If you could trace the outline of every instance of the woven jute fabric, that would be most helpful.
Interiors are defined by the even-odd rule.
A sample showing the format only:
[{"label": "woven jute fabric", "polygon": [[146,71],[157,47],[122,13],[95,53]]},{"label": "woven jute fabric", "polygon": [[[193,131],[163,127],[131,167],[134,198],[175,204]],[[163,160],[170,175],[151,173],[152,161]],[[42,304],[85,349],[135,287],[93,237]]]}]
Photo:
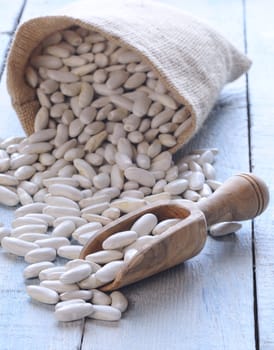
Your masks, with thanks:
[{"label": "woven jute fabric", "polygon": [[178,100],[188,108],[192,119],[191,127],[179,136],[177,145],[170,150],[174,152],[190,139],[200,128],[211,110],[221,90],[226,83],[234,80],[247,71],[251,63],[249,59],[235,48],[232,44],[217,32],[201,21],[175,8],[154,2],[142,1],[85,0],[76,2],[66,8],[51,15],[32,19],[22,24],[17,31],[8,57],[7,70],[7,86],[15,109],[26,133],[30,135],[33,131],[34,119],[39,107],[35,91],[27,85],[24,79],[24,71],[32,52],[45,37],[57,31],[76,25],[101,33],[108,39],[138,52],[160,77],[167,88],[173,92]]}]

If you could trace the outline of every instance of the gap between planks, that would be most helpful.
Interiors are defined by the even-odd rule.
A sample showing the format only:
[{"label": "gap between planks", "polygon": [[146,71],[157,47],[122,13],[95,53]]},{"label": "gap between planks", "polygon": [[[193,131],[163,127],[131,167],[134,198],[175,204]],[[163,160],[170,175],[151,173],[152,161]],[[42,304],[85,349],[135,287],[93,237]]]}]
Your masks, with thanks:
[{"label": "gap between planks", "polygon": [[[253,277],[254,310],[254,333],[256,350],[259,350],[259,330],[258,309],[257,290],[256,267],[255,241],[254,221],[253,219],[251,223],[252,253]],[[253,165],[252,164],[252,147],[251,149],[252,144],[251,123],[250,105],[249,84],[249,77],[248,72],[245,74],[246,90],[246,102],[247,114],[248,136],[248,141],[249,163],[249,172],[252,172]],[[243,8],[243,26],[244,42],[244,46],[245,54],[248,54],[248,49],[247,28],[247,21],[246,17],[247,13],[246,4],[246,0],[242,0]]]}]

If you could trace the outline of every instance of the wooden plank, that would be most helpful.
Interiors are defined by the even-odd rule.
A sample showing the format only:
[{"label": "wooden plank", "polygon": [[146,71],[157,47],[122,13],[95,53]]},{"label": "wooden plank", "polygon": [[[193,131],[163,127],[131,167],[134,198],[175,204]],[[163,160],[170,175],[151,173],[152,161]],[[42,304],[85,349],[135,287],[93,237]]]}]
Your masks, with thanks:
[{"label": "wooden plank", "polygon": [[[255,0],[246,2],[246,12],[248,52],[254,63],[249,75],[249,92],[251,123],[251,137],[252,163],[253,171],[263,177],[267,183],[270,189],[270,199],[274,197],[273,158],[274,141],[273,96],[274,64],[273,60],[274,50],[273,41],[274,37],[273,8],[273,3],[266,0],[261,1]],[[258,304],[259,348],[263,350],[272,350],[274,347],[274,302],[273,297],[274,285],[274,281],[273,277],[274,273],[274,245],[273,240],[274,224],[273,217],[274,203],[271,199],[268,210],[259,218],[255,220],[254,227],[257,292]]]},{"label": "wooden plank", "polygon": [[1,78],[1,74],[4,68],[4,64],[7,52],[10,39],[10,36],[6,34],[0,34],[0,76]]},{"label": "wooden plank", "polygon": [[[118,324],[110,324],[88,320],[86,324],[82,350],[86,350],[90,348],[103,350],[113,348],[118,349],[186,349],[190,350],[207,349],[255,349],[253,302],[253,288],[251,242],[251,230],[250,223],[246,223],[240,233],[220,240],[209,239],[204,250],[199,256],[180,266],[123,289],[130,302],[129,309]],[[243,78],[225,89],[215,109],[199,134],[185,149],[184,154],[197,147],[219,147],[219,153],[216,165],[219,179],[224,179],[238,171],[248,171],[248,143],[245,92],[245,79]],[[224,2],[195,0],[197,1],[168,1],[194,14],[205,18],[243,49],[242,10],[240,1]]]},{"label": "wooden plank", "polygon": [[[41,350],[69,348],[79,348],[81,341],[83,321],[67,324],[59,324],[54,318],[53,312],[54,307],[30,301],[25,291],[26,286],[22,274],[23,270],[26,265],[22,258],[17,258],[6,253],[0,250],[0,279],[2,283],[0,291],[1,300],[0,305],[0,348],[4,350],[22,349],[27,350],[34,348],[38,348]],[[4,75],[0,85],[0,92],[1,96],[0,105],[1,115],[0,134],[3,139],[10,136],[23,136],[24,134],[18,119],[11,106],[5,83],[6,76]],[[0,205],[0,220],[5,226],[9,226],[13,218],[14,209],[7,209]]]},{"label": "wooden plank", "polygon": [[72,0],[58,0],[54,1],[42,0],[28,0],[26,4],[25,10],[23,13],[22,17],[22,21],[25,21],[33,17],[44,16],[52,14],[55,9],[59,9],[66,6],[70,3],[74,1]]},{"label": "wooden plank", "polygon": [[0,32],[13,32],[17,25],[18,17],[19,16],[23,6],[24,2],[24,0],[16,0],[10,1],[4,0],[0,0],[0,10],[1,8],[0,17]]},{"label": "wooden plank", "polygon": [[[25,285],[22,277],[22,273],[24,266],[23,260],[1,252],[0,259],[1,270],[0,275],[2,281],[0,311],[1,315],[0,326],[0,339],[1,349],[5,350],[20,349],[28,350],[32,348],[37,349],[67,349],[77,348],[81,341],[81,333],[77,330],[82,327],[82,322],[58,324],[54,319],[53,312],[54,306],[43,305],[30,301],[25,291]],[[1,214],[7,215],[7,211],[3,212],[1,207]]]},{"label": "wooden plank", "polygon": [[6,86],[6,72],[5,70],[0,83],[0,90],[1,100],[0,102],[1,106],[0,108],[1,112],[0,135],[2,139],[12,136],[24,136],[24,132],[14,110],[13,109],[11,104],[10,97],[7,91]]}]

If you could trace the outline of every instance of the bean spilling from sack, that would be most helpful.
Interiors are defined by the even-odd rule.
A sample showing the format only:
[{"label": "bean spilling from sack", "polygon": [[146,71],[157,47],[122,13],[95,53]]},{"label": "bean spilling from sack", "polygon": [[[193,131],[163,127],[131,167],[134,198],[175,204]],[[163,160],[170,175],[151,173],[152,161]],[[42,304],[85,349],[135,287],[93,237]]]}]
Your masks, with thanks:
[{"label": "bean spilling from sack", "polygon": [[[40,285],[29,285],[26,290],[32,298],[48,304],[56,304],[55,316],[61,321],[72,321],[86,317],[112,321],[120,319],[128,304],[122,293],[117,291],[108,295],[97,289],[115,278],[117,271],[144,247],[152,243],[169,226],[177,223],[171,219],[160,223],[154,214],[146,214],[128,231],[117,233],[103,242],[103,250],[89,255],[83,260],[79,259],[82,246],[104,226],[124,214],[157,200],[182,198],[197,202],[211,195],[220,184],[216,179],[214,160],[217,149],[198,150],[182,158],[176,165],[168,148],[175,146],[181,133],[191,125],[191,119],[188,111],[163,84],[147,64],[134,51],[118,46],[98,33],[77,27],[73,27],[53,34],[42,42],[32,54],[25,72],[26,81],[35,90],[41,107],[36,115],[33,134],[24,138],[10,138],[0,142],[0,203],[9,206],[21,205],[16,211],[10,228],[4,227],[0,228],[1,245],[6,251],[23,257],[28,264],[24,272],[25,279],[40,279]],[[238,230],[241,226],[236,223],[222,223],[211,228],[212,235],[218,236]],[[60,266],[56,261],[57,256],[70,261]]]}]

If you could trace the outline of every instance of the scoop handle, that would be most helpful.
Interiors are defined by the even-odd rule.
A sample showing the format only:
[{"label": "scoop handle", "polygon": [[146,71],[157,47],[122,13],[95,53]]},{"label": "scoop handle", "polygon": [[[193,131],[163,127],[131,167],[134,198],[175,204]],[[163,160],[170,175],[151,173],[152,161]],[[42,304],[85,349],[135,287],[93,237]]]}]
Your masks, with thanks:
[{"label": "scoop handle", "polygon": [[262,179],[250,173],[242,173],[231,177],[227,180],[210,196],[206,199],[197,203],[199,208],[204,214],[206,218],[208,226],[221,222],[234,221],[241,221],[251,219],[261,214],[267,207],[269,200],[269,192],[267,186]]}]

